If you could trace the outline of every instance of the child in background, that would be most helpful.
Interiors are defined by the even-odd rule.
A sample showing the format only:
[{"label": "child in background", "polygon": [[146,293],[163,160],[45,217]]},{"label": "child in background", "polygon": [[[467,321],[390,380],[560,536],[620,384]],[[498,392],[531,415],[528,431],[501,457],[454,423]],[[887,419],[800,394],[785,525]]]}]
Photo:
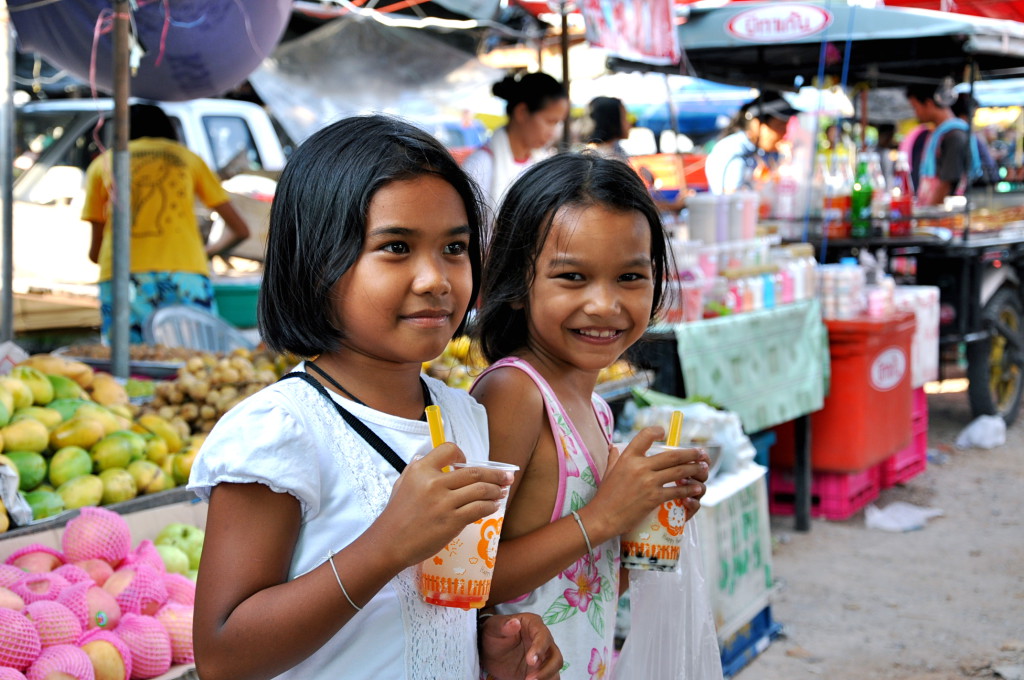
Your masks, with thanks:
[{"label": "child in background", "polygon": [[665,438],[661,428],[646,428],[620,454],[611,446],[612,416],[608,405],[594,393],[599,371],[613,363],[642,335],[659,307],[669,257],[658,212],[642,180],[624,163],[589,153],[557,155],[526,171],[511,188],[499,209],[485,265],[476,331],[486,358],[493,363],[475,383],[472,393],[488,410],[492,459],[518,464],[522,470],[511,487],[490,597],[499,612],[534,612],[548,623],[566,661],[561,679],[591,679],[610,669],[619,581],[619,535],[631,530],[650,511],[664,502],[682,499],[689,517],[697,511],[708,475],[708,456],[697,449],[672,449],[648,458],[644,454],[654,441]]},{"label": "child in background", "polygon": [[[512,475],[478,468],[441,471],[463,458],[488,458],[485,410],[466,394],[420,374],[421,364],[441,353],[475,302],[480,270],[478,200],[473,185],[436,139],[403,122],[381,116],[344,119],[314,134],[295,152],[281,177],[271,211],[268,247],[258,309],[261,335],[270,347],[308,358],[294,375],[246,399],[217,423],[194,462],[189,487],[209,502],[202,574],[198,580],[194,623],[197,669],[204,680],[255,678],[476,679],[479,672],[477,613],[423,603],[417,588],[415,566],[445,546],[464,526],[493,512]],[[563,660],[537,616],[480,618],[479,655],[484,669],[499,678],[555,678]],[[433,449],[423,408],[434,402],[442,409],[450,442]]]}]

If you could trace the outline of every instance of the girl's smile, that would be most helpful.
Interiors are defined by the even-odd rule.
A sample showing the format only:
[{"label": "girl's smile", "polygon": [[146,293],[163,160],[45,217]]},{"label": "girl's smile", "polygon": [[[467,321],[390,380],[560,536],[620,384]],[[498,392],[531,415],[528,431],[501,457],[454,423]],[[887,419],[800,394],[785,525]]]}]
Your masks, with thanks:
[{"label": "girl's smile", "polygon": [[613,362],[645,332],[651,314],[654,291],[651,254],[651,232],[649,224],[641,213],[611,209],[603,205],[569,205],[558,211],[537,260],[535,279],[526,304],[529,328],[528,348],[539,356],[589,372],[596,372]]}]

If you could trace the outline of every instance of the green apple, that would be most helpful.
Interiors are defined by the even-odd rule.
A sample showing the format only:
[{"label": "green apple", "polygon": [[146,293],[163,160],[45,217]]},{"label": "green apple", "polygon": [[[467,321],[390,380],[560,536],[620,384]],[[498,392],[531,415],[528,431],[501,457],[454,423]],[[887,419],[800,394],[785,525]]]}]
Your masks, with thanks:
[{"label": "green apple", "polygon": [[179,548],[189,557],[189,569],[198,569],[205,535],[204,531],[192,525],[181,523],[173,523],[166,526],[158,535],[154,543],[158,545],[172,545]]},{"label": "green apple", "polygon": [[169,544],[159,544],[155,546],[160,555],[163,562],[168,573],[184,574],[188,571],[190,562],[187,554],[180,548],[175,545]]}]

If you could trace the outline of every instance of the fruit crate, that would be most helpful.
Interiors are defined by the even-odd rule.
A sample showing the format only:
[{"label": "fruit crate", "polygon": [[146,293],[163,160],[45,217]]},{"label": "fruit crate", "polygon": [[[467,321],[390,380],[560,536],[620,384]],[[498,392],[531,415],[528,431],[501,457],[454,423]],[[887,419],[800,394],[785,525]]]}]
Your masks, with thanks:
[{"label": "fruit crate", "polygon": [[922,388],[917,388],[914,395],[914,416],[912,428],[912,438],[910,444],[905,448],[892,455],[878,466],[881,488],[885,489],[907,481],[926,470],[927,464],[928,416],[926,396]]},{"label": "fruit crate", "polygon": [[[811,488],[811,516],[832,520],[846,520],[880,495],[880,471],[878,465],[863,471],[854,473],[841,473],[813,472]],[[795,481],[792,470],[772,469],[769,482],[769,510],[771,514],[792,515],[795,509]]]},{"label": "fruit crate", "polygon": [[771,607],[767,606],[758,613],[751,621],[725,641],[720,643],[723,677],[730,678],[734,676],[767,648],[773,640],[779,636],[783,627],[772,619]]}]

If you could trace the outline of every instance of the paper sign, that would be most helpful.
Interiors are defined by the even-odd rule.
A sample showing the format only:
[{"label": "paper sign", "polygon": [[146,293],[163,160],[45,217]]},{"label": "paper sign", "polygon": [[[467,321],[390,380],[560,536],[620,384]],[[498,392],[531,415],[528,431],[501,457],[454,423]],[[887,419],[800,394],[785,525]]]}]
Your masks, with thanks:
[{"label": "paper sign", "polygon": [[14,366],[30,357],[20,346],[10,341],[0,343],[0,375],[5,375],[9,373]]}]

